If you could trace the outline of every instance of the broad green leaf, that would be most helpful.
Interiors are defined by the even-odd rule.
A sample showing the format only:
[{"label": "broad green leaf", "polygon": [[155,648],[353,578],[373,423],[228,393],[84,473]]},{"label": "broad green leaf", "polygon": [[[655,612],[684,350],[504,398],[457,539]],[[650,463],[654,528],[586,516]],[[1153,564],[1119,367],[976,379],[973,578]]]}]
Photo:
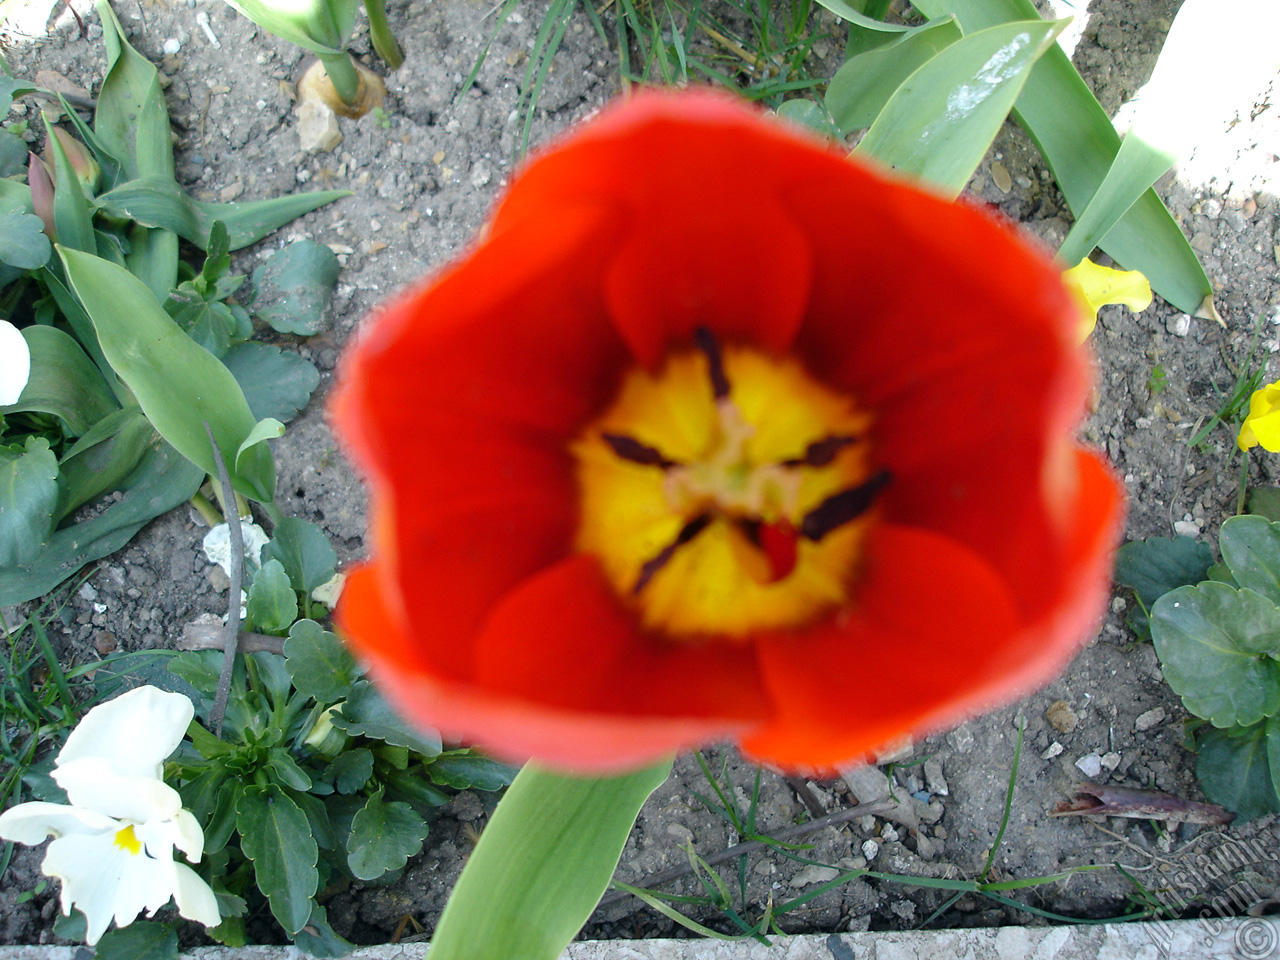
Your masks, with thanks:
[{"label": "broad green leaf", "polygon": [[254,417],[261,419],[271,418],[287,423],[306,405],[319,382],[319,372],[311,362],[295,353],[283,350],[276,346],[257,342],[246,342],[233,345],[221,359],[240,384]]},{"label": "broad green leaf", "polygon": [[1224,521],[1220,533],[1220,547],[1224,563],[1229,567],[1236,582],[1241,586],[1255,591],[1276,604],[1280,604],[1280,524],[1274,524],[1259,516],[1237,516]]},{"label": "broad green leaf", "polygon": [[278,633],[284,631],[296,620],[298,613],[297,599],[282,565],[277,560],[270,560],[262,565],[255,576],[249,591],[246,609],[249,618],[258,629],[267,633]]},{"label": "broad green leaf", "polygon": [[330,768],[334,787],[339,794],[353,794],[363,788],[373,774],[374,766],[374,755],[368,748],[354,748],[343,752],[332,761]]},{"label": "broad green leaf", "polygon": [[1280,812],[1280,800],[1273,782],[1268,757],[1269,748],[1266,723],[1257,723],[1246,727],[1233,727],[1223,730],[1210,727],[1203,730],[1197,739],[1197,776],[1208,799],[1238,814],[1242,823],[1268,814]]},{"label": "broad green leaf", "polygon": [[202,482],[204,473],[176,452],[171,446],[157,439],[134,470],[120,487],[124,494],[91,519],[68,526],[54,533],[36,558],[21,569],[0,568],[0,607],[15,604],[44,595],[84,566],[121,549],[144,524],[191,498]]},{"label": "broad green leaf", "polygon": [[266,503],[274,500],[275,470],[269,449],[259,444],[239,455],[241,446],[257,426],[242,392],[227,368],[192,340],[168,317],[148,289],[125,270],[96,257],[59,248],[71,285],[91,318],[107,361],[133,392],[148,419],[171,445],[212,476],[218,474],[204,424],[210,425],[236,491]]},{"label": "broad green leaf", "polygon": [[307,239],[293,243],[278,251],[253,272],[254,291],[252,310],[276,331],[309,337],[321,331],[324,325],[325,316],[339,272],[339,264],[336,256],[328,246]]},{"label": "broad green leaf", "polygon": [[52,246],[43,230],[43,222],[32,213],[19,210],[6,210],[0,213],[0,261],[22,270],[36,269],[46,264],[52,252]]},{"label": "broad green leaf", "polygon": [[1200,585],[1180,587],[1158,600],[1150,611],[1153,640],[1167,683],[1183,700],[1189,711],[1219,727],[1252,724],[1280,710],[1280,613],[1280,608],[1250,589],[1237,590],[1222,583],[1207,582]]},{"label": "broad green leaf", "polygon": [[1178,587],[1197,584],[1209,578],[1208,571],[1213,562],[1213,555],[1209,546],[1185,535],[1172,538],[1156,537],[1124,544],[1116,553],[1115,576],[1117,582],[1134,590],[1142,606],[1129,613],[1128,622],[1141,638],[1149,635],[1147,612],[1161,596]]},{"label": "broad green leaf", "polygon": [[[333,703],[339,701],[349,693],[356,676],[355,662],[335,634],[326,630],[313,620],[304,619],[294,623],[284,644],[285,662],[295,688],[302,694],[322,703]],[[264,558],[278,559],[267,554],[270,544],[264,550]]]},{"label": "broad green leaf", "polygon": [[1273,792],[1280,799],[1280,713],[1269,718],[1265,723],[1268,763]]},{"label": "broad green leaf", "polygon": [[27,95],[41,89],[33,83],[0,73],[0,116],[7,116],[15,98]]},{"label": "broad green leaf", "polygon": [[227,781],[214,797],[214,805],[205,829],[205,853],[213,853],[222,849],[230,840],[236,828],[236,811],[244,786],[233,778]]},{"label": "broad green leaf", "polygon": [[[1028,132],[1049,165],[1073,213],[1081,214],[1106,176],[1121,142],[1110,120],[1063,50],[1056,48],[1045,54],[1033,69],[1013,113]],[[1126,269],[1138,270],[1147,277],[1156,292],[1180,310],[1206,318],[1216,318],[1212,287],[1187,239],[1153,190],[1148,190],[1102,240],[1101,248]],[[956,14],[967,34],[1014,20],[1028,20],[1038,15],[1031,0],[921,0],[913,5],[931,19]]]},{"label": "broad green leaf", "polygon": [[156,438],[154,429],[137,406],[111,413],[92,427],[65,453],[59,464],[63,487],[63,495],[60,505],[60,519],[95,497],[113,491],[123,484],[139,463]]},{"label": "broad green leaf", "polygon": [[37,559],[41,550],[53,531],[54,517],[59,495],[57,462],[47,439],[32,436],[27,439],[24,450],[17,455],[0,450],[0,569],[25,566]]},{"label": "broad green leaf", "polygon": [[509,785],[517,772],[515,768],[476,754],[455,754],[438,757],[428,767],[429,776],[435,781],[457,789],[476,789],[488,791],[498,790]]},{"label": "broad green leaf", "polygon": [[156,68],[130,45],[114,12],[106,0],[98,0],[96,7],[101,21],[108,58],[108,69],[99,92],[95,116],[94,131],[101,145],[121,162],[129,179],[154,175],[173,181],[174,167],[169,119]]},{"label": "broad green leaf", "polygon": [[427,757],[434,757],[440,753],[442,745],[438,734],[433,731],[412,729],[403,721],[369,681],[363,680],[354,684],[341,711],[333,717],[333,725],[353,735],[361,735],[412,750]]},{"label": "broad green leaf", "polygon": [[295,946],[311,957],[336,959],[348,956],[357,949],[356,945],[346,940],[335,932],[327,919],[327,911],[323,905],[315,903],[307,923],[293,938]]},{"label": "broad green leaf", "polygon": [[847,0],[818,0],[821,6],[840,18],[863,29],[890,34],[904,33],[912,28],[903,25],[887,23],[868,16],[862,12]]},{"label": "broad green leaf", "polygon": [[424,820],[406,803],[383,801],[380,790],[370,797],[354,818],[348,844],[348,865],[354,877],[366,881],[375,880],[392,871],[402,868],[410,857],[421,851],[428,829]]},{"label": "broad green leaf", "polygon": [[825,105],[842,136],[869,127],[897,89],[917,69],[961,37],[960,28],[952,16],[928,23],[876,48],[850,58],[832,77],[825,96]]},{"label": "broad green leaf", "polygon": [[64,420],[68,436],[76,437],[85,434],[93,425],[119,408],[110,389],[92,362],[73,338],[57,328],[43,325],[30,325],[20,331],[31,353],[31,369],[30,378],[17,403],[3,408],[6,413],[35,412],[50,414]]},{"label": "broad green leaf", "polygon": [[170,292],[164,306],[166,312],[191,339],[215,356],[221,358],[234,341],[247,339],[252,333],[252,324],[244,310],[225,303],[208,300],[193,289],[190,283],[184,283]]},{"label": "broad green leaf", "polygon": [[234,473],[238,474],[255,468],[255,459],[267,449],[267,458],[270,459],[269,448],[265,448],[266,441],[284,436],[285,430],[284,424],[273,418],[266,418],[257,422],[238,448],[236,453]]},{"label": "broad green leaf", "polygon": [[46,130],[47,148],[53,157],[55,194],[53,206],[54,220],[57,239],[62,245],[90,253],[96,252],[97,247],[93,226],[93,208],[83,189],[59,140]]},{"label": "broad green leaf", "polygon": [[25,141],[8,129],[0,129],[0,177],[6,178],[21,175],[27,161],[29,148]]},{"label": "broad green leaf", "polygon": [[310,789],[312,785],[311,779],[283,748],[275,747],[268,752],[267,768],[269,776],[279,785],[298,791],[305,791]]},{"label": "broad green leaf", "polygon": [[451,795],[426,781],[417,767],[412,771],[393,770],[381,772],[379,777],[396,798],[405,800],[420,809],[440,806],[449,802]]},{"label": "broad green leaf", "polygon": [[176,930],[171,924],[149,921],[136,921],[127,926],[109,931],[100,938],[94,952],[94,960],[179,960],[179,948]]},{"label": "broad green leaf", "polygon": [[318,848],[305,815],[295,802],[277,784],[264,787],[251,787],[243,790],[236,807],[236,823],[242,851],[253,863],[257,886],[267,895],[272,913],[291,938],[303,927],[310,916],[319,881],[317,866]]},{"label": "broad green leaf", "polygon": [[1280,521],[1280,487],[1274,486],[1254,486],[1249,488],[1248,499],[1248,513],[1259,515],[1273,522]]},{"label": "broad green leaf", "polygon": [[337,561],[337,556],[328,539],[320,528],[314,524],[299,518],[288,517],[276,525],[272,533],[272,538],[263,551],[263,558],[274,558],[279,560],[288,574],[293,588],[300,593],[308,593],[334,577]]},{"label": "broad green leaf", "polygon": [[359,4],[357,0],[312,0],[286,5],[266,0],[227,0],[233,7],[256,24],[278,37],[312,52],[336,54],[344,50],[350,37]]},{"label": "broad green leaf", "polygon": [[519,957],[523,960],[556,960],[593,911],[609,882],[642,803],[667,778],[672,765],[667,761],[636,772],[616,777],[581,778],[554,774],[530,763],[521,770],[485,830],[450,898],[432,940],[431,960],[473,960],[477,957]]},{"label": "broad green leaf", "polygon": [[1054,43],[1067,21],[1050,23],[1037,19],[1012,22],[973,33],[951,44],[919,68],[896,89],[859,144],[856,152],[922,179],[954,197],[970,179],[1024,86],[1032,66]]},{"label": "broad green leaf", "polygon": [[207,247],[213,222],[223,222],[227,230],[230,249],[234,251],[254,243],[299,216],[340,198],[350,195],[350,191],[317,191],[290,195],[266,200],[225,203],[215,203],[191,200],[170,178],[152,176],[134,179],[96,198],[97,209],[111,216],[131,218],[148,226],[166,228],[203,249]]},{"label": "broad green leaf", "polygon": [[795,98],[783,102],[776,110],[776,115],[822,136],[831,137],[839,135],[839,131],[834,127],[823,106],[813,101],[803,98]]}]

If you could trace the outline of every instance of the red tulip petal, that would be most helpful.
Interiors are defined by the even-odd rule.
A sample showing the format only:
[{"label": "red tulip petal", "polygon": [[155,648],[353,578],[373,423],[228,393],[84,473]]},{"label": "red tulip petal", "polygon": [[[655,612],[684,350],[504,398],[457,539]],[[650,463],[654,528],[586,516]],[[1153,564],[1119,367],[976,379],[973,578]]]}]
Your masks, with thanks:
[{"label": "red tulip petal", "polygon": [[779,353],[788,349],[808,300],[811,252],[808,239],[779,204],[780,190],[792,176],[798,154],[827,152],[813,139],[800,137],[781,124],[765,126],[739,102],[722,93],[699,89],[677,97],[645,91],[605,111],[588,126],[531,162],[497,213],[496,225],[554,220],[563,203],[589,198],[609,207],[625,228],[623,245],[613,255],[602,280],[612,319],[634,355],[645,365],[655,365],[668,347],[687,345],[698,326],[710,326],[725,340],[742,339]]},{"label": "red tulip petal", "polygon": [[[636,768],[656,761],[677,749],[735,733],[741,724],[721,717],[626,715],[577,711],[535,702],[479,686],[454,682],[433,673],[415,637],[405,634],[402,622],[386,600],[376,572],[363,567],[347,582],[341,624],[382,689],[405,716],[423,726],[439,730],[444,736],[482,745],[497,757],[519,763],[535,755],[540,761],[563,770],[602,775]],[[578,601],[577,594],[565,612],[571,612]],[[617,693],[618,683],[613,682],[609,690]]]}]

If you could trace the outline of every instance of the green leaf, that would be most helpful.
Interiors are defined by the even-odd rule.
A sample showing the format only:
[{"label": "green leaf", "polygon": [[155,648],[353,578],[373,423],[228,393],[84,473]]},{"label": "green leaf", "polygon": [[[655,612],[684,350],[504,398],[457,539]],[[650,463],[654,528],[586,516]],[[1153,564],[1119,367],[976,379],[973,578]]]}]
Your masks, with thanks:
[{"label": "green leaf", "polygon": [[1016,21],[973,33],[950,45],[918,69],[898,87],[854,151],[922,179],[953,196],[958,194],[973,174],[1020,93],[1036,60],[1054,45],[1054,41],[1068,21],[1049,23],[1039,19]]},{"label": "green leaf", "polygon": [[292,938],[307,923],[313,908],[313,898],[318,888],[318,848],[305,814],[279,786],[272,784],[265,787],[251,787],[243,790],[236,806],[236,823],[242,851],[253,863],[257,885],[268,898],[272,913]]},{"label": "green leaf", "polygon": [[1249,489],[1248,500],[1248,510],[1250,514],[1260,515],[1273,522],[1280,521],[1280,487],[1272,486],[1254,486]]},{"label": "green leaf", "polygon": [[476,789],[494,792],[509,785],[516,774],[517,769],[482,756],[468,753],[447,755],[436,758],[428,767],[429,776],[435,781],[457,789]]},{"label": "green leaf", "polygon": [[246,608],[248,617],[262,632],[278,633],[287,629],[298,617],[297,599],[282,565],[277,560],[269,560],[262,565],[255,576],[249,591]]},{"label": "green leaf", "polygon": [[0,130],[0,178],[7,178],[21,175],[27,162],[29,149],[25,141],[10,129],[4,128]]},{"label": "green leaf", "polygon": [[833,125],[823,106],[804,98],[795,98],[783,102],[776,110],[776,115],[822,136],[827,137],[835,137],[840,133]]},{"label": "green leaf", "polygon": [[259,26],[278,37],[315,53],[340,53],[345,49],[353,28],[357,4],[352,2],[320,0],[289,5],[284,5],[268,0],[228,0],[232,6]]},{"label": "green leaf", "polygon": [[273,531],[271,540],[264,548],[262,557],[278,559],[288,574],[294,589],[301,593],[309,593],[334,577],[337,561],[337,556],[328,539],[320,528],[314,524],[299,518],[289,517],[277,524]]},{"label": "green leaf", "polygon": [[1280,800],[1273,782],[1268,756],[1269,748],[1267,729],[1270,724],[1256,723],[1245,727],[1233,727],[1223,730],[1210,727],[1203,730],[1198,738],[1197,776],[1208,799],[1238,814],[1243,823],[1268,814],[1280,812]]},{"label": "green leaf", "polygon": [[355,748],[345,751],[332,761],[330,769],[335,790],[342,794],[353,794],[363,788],[373,774],[374,766],[374,755],[368,748]]},{"label": "green leaf", "polygon": [[168,317],[148,289],[125,270],[94,256],[59,248],[71,285],[92,320],[102,349],[110,365],[133,392],[148,419],[169,443],[208,474],[218,474],[204,424],[211,426],[236,491],[266,503],[274,500],[275,470],[269,449],[260,444],[238,457],[238,450],[257,425],[236,380],[217,359],[196,344]]},{"label": "green leaf", "polygon": [[226,782],[215,798],[215,802],[204,832],[206,854],[217,852],[226,846],[236,828],[237,820],[236,810],[245,787],[233,779]]},{"label": "green leaf", "polygon": [[314,191],[258,201],[219,203],[196,201],[187,196],[171,177],[148,176],[134,179],[98,197],[96,203],[99,210],[111,216],[131,218],[145,225],[170,230],[202,249],[207,248],[213,224],[222,221],[228,232],[228,246],[233,252],[256,242],[297,217],[350,194],[350,191]]},{"label": "green leaf", "polygon": [[432,731],[412,729],[403,721],[369,681],[363,680],[354,684],[341,712],[333,716],[333,725],[353,735],[360,735],[412,750],[427,757],[434,757],[440,753],[442,745],[438,734]]},{"label": "green leaf", "polygon": [[97,7],[108,55],[108,69],[99,92],[94,121],[94,131],[101,145],[121,162],[129,179],[154,175],[173,181],[174,167],[169,119],[156,68],[130,45],[114,12],[106,0],[98,0]]},{"label": "green leaf", "polygon": [[55,231],[59,243],[89,253],[96,252],[97,247],[93,226],[93,209],[67,156],[60,140],[49,131],[51,124],[46,123],[46,139],[47,149],[53,158],[55,189],[53,207]]},{"label": "green leaf", "polygon": [[60,519],[95,497],[118,489],[136,468],[157,437],[150,423],[136,406],[116,411],[96,423],[64,454],[59,464],[63,487],[63,494],[59,509]]},{"label": "green leaf", "polygon": [[22,454],[12,455],[0,450],[0,568],[26,566],[36,560],[53,530],[54,516],[59,496],[57,463],[46,438],[28,437]]},{"label": "green leaf", "polygon": [[[1213,554],[1208,545],[1185,536],[1171,538],[1157,537],[1126,543],[1116,552],[1115,581],[1132,589],[1147,612],[1162,595],[1180,586],[1196,584],[1208,579],[1208,570],[1213,562]],[[1149,635],[1148,614],[1141,609],[1135,609],[1129,614],[1128,621],[1140,638]]]},{"label": "green leaf", "polygon": [[868,16],[862,12],[846,0],[818,0],[821,6],[840,18],[863,29],[889,34],[904,33],[911,28],[902,25],[886,23]]},{"label": "green leaf", "polygon": [[267,768],[269,774],[276,783],[294,790],[303,791],[310,789],[312,783],[311,779],[283,748],[275,747],[268,752]]},{"label": "green leaf", "polygon": [[293,243],[274,254],[252,274],[255,290],[252,306],[254,312],[279,332],[308,336],[318,333],[323,327],[326,313],[340,269],[337,257],[328,246],[308,240]]},{"label": "green leaf", "polygon": [[15,210],[0,211],[0,261],[22,270],[36,269],[46,264],[52,252],[52,246],[44,232],[42,221],[32,213]]},{"label": "green leaf", "polygon": [[176,930],[172,924],[146,921],[135,921],[127,926],[104,933],[95,947],[94,960],[179,960],[179,948]]},{"label": "green leaf", "polygon": [[1275,658],[1280,655],[1280,608],[1250,589],[1236,590],[1222,583],[1210,582],[1178,588],[1158,600],[1151,610],[1151,625],[1154,643],[1167,682],[1183,700],[1189,711],[1219,727],[1252,724],[1280,710],[1280,665]]},{"label": "green leaf", "polygon": [[1272,784],[1272,789],[1277,798],[1280,798],[1280,714],[1269,718],[1265,723],[1268,766]]},{"label": "green leaf", "polygon": [[432,960],[469,960],[476,957],[519,957],[523,960],[556,960],[593,911],[610,880],[641,805],[671,772],[670,760],[639,771],[617,777],[579,778],[551,773],[531,763],[522,769],[485,829],[450,898],[432,940]]},{"label": "green leaf", "polygon": [[423,842],[429,831],[424,820],[406,803],[382,801],[380,791],[367,801],[354,817],[348,844],[348,865],[356,879],[368,881],[375,880],[392,871],[402,868],[410,857],[421,851]]},{"label": "green leaf", "polygon": [[[355,662],[335,634],[325,630],[315,621],[304,619],[294,623],[284,644],[285,662],[294,686],[300,693],[321,703],[334,703],[347,695],[356,677]],[[264,550],[264,557],[268,556],[269,545]]]},{"label": "green leaf", "polygon": [[266,458],[270,460],[269,448],[265,446],[266,441],[284,436],[285,425],[274,418],[266,418],[257,422],[236,451],[234,474],[242,473],[253,469],[257,458],[265,452]]},{"label": "green leaf", "polygon": [[960,28],[953,17],[947,17],[926,24],[874,49],[850,58],[832,77],[825,98],[826,108],[842,136],[869,127],[897,89],[909,76],[944,49],[961,38]]},{"label": "green leaf", "polygon": [[65,421],[67,435],[75,437],[85,434],[94,424],[119,409],[113,394],[96,367],[73,337],[54,327],[42,325],[30,325],[20,331],[31,353],[30,378],[17,403],[3,408],[5,413],[36,412],[51,414]]},{"label": "green leaf", "polygon": [[183,331],[201,346],[217,357],[222,357],[234,341],[246,339],[252,332],[252,327],[243,308],[236,309],[227,304],[206,299],[185,283],[170,292],[164,304],[165,311]]},{"label": "green leaf", "polygon": [[420,809],[440,806],[449,802],[452,795],[427,782],[416,768],[414,771],[386,770],[380,772],[379,778],[397,798],[405,800]]},{"label": "green leaf", "polygon": [[1224,563],[1229,567],[1235,580],[1241,587],[1252,589],[1276,604],[1280,604],[1280,524],[1274,524],[1259,516],[1237,516],[1224,521],[1220,533],[1220,547]]},{"label": "green leaf", "polygon": [[[1045,54],[1033,69],[1013,112],[1046,159],[1071,209],[1078,215],[1085,209],[1110,168],[1121,143],[1111,121],[1062,49],[1056,48]],[[1153,190],[1146,191],[1102,241],[1101,248],[1125,268],[1142,271],[1158,294],[1183,312],[1215,318],[1212,287],[1187,239]],[[956,14],[967,33],[995,25],[1038,16],[1031,0],[921,0],[913,5],[931,19]]]},{"label": "green leaf", "polygon": [[356,945],[344,939],[334,931],[328,921],[325,907],[316,902],[306,925],[293,937],[295,945],[311,957],[322,958],[340,958],[345,957],[357,949]]},{"label": "green leaf", "polygon": [[287,423],[306,405],[319,382],[319,373],[315,366],[297,354],[285,351],[276,346],[255,342],[234,344],[221,359],[240,384],[254,417],[261,419],[270,417]]}]

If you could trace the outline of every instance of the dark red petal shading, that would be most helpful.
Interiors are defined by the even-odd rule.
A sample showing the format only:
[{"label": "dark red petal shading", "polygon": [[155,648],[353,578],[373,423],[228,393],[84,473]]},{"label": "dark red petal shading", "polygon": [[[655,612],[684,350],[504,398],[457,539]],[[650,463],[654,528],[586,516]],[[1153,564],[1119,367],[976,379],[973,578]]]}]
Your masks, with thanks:
[{"label": "dark red petal shading", "polygon": [[[565,709],[537,700],[528,700],[473,684],[453,682],[435,672],[432,664],[384,596],[385,582],[377,570],[366,566],[355,571],[345,584],[341,624],[378,683],[410,720],[438,730],[447,738],[482,744],[495,756],[518,763],[532,756],[558,769],[602,774],[639,768],[683,747],[737,733],[741,722],[721,717],[622,715]],[[608,690],[615,691],[622,685],[615,679]]]},{"label": "dark red petal shading", "polygon": [[727,95],[698,90],[677,97],[649,92],[638,94],[622,107],[614,107],[530,163],[496,214],[495,227],[554,219],[561,204],[586,200],[609,206],[626,228],[621,247],[613,255],[601,281],[612,319],[633,354],[644,364],[655,365],[668,348],[687,345],[698,326],[710,327],[725,341],[744,340],[781,354],[788,349],[809,298],[810,242],[779,203],[777,188],[792,174],[788,166],[795,158],[796,140],[784,127],[762,125],[753,113]]}]

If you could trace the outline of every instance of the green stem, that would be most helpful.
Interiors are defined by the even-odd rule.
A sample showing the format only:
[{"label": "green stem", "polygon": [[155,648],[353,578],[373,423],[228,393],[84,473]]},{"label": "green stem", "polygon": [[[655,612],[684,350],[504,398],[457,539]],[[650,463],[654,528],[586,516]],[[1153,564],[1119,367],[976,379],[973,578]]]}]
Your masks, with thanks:
[{"label": "green stem", "polygon": [[349,105],[355,105],[359,96],[360,78],[354,63],[346,51],[336,54],[319,53],[318,57],[323,64],[326,72],[340,98]]},{"label": "green stem", "polygon": [[671,768],[670,758],[654,766],[617,777],[588,779],[556,774],[530,763],[520,771],[485,829],[448,902],[431,944],[430,960],[556,960],[590,916],[610,880],[632,826],[645,799],[667,778]]},{"label": "green stem", "polygon": [[190,500],[191,504],[211,528],[223,522],[223,517],[208,499],[198,491]]},{"label": "green stem", "polygon": [[1246,450],[1242,452],[1242,464],[1237,501],[1237,507],[1236,514],[1241,515],[1245,514],[1250,457],[1250,451]]},{"label": "green stem", "polygon": [[403,53],[390,28],[386,15],[385,0],[363,0],[369,24],[370,37],[376,52],[392,71],[396,69],[403,63]]}]

